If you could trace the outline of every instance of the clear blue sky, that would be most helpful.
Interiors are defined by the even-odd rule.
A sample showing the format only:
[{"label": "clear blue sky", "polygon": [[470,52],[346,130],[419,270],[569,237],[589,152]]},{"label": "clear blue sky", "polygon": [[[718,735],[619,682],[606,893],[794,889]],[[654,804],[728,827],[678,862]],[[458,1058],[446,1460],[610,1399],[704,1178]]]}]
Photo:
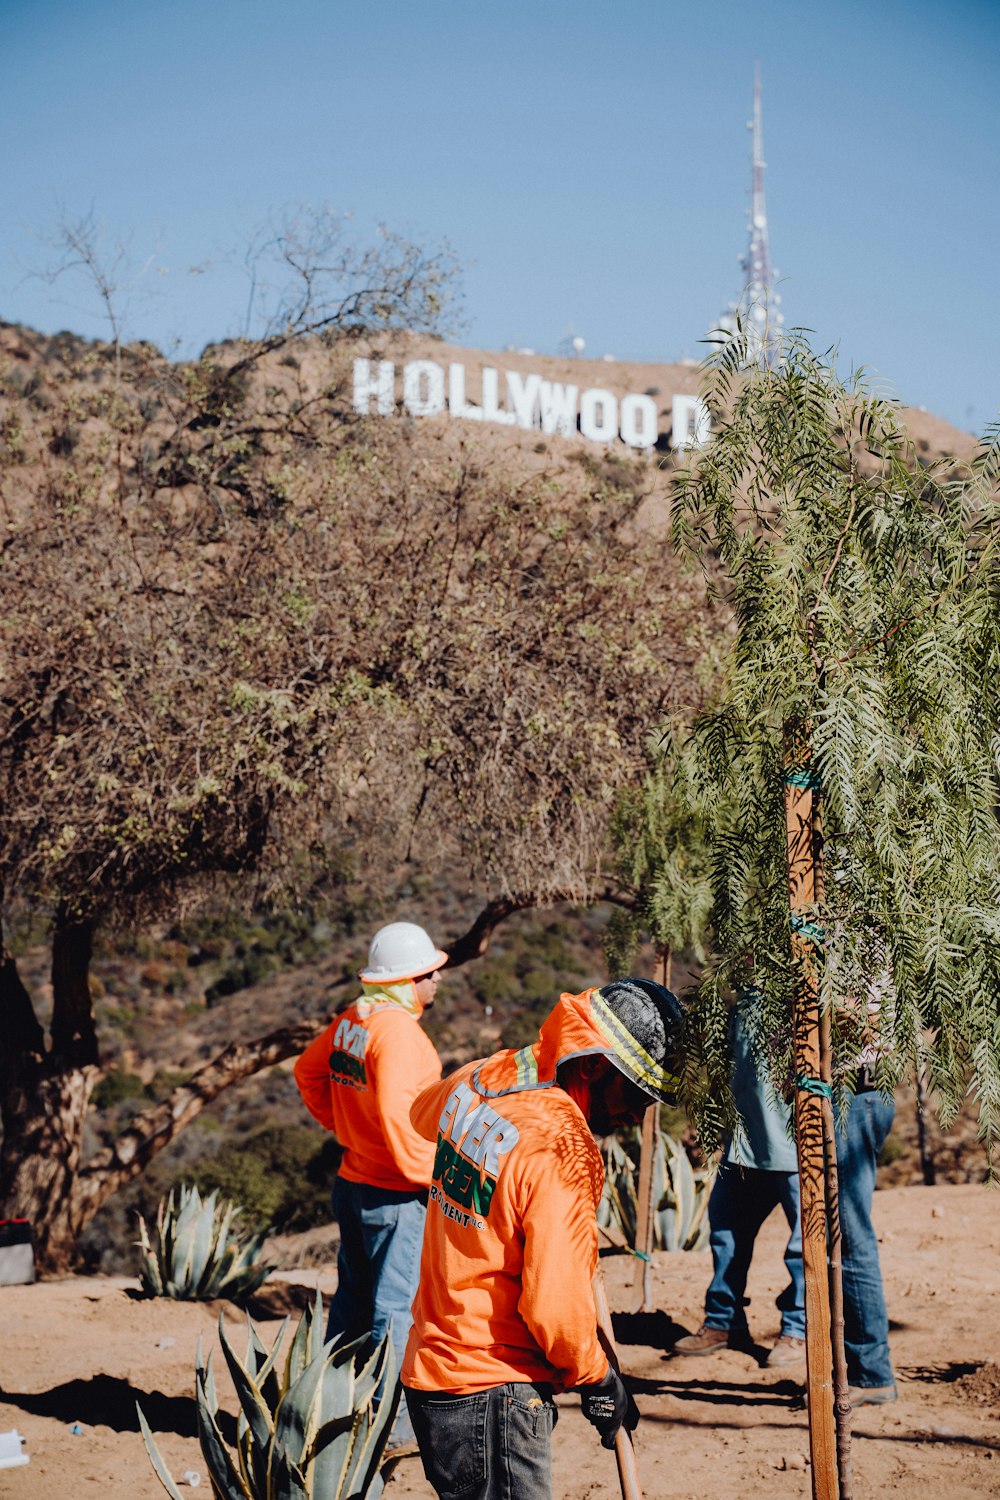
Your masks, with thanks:
[{"label": "clear blue sky", "polygon": [[240,328],[248,290],[240,249],[261,221],[300,201],[352,211],[362,236],[382,221],[429,245],[448,238],[465,270],[464,340],[485,347],[524,345],[552,353],[570,333],[585,336],[588,353],[654,360],[701,355],[704,332],[739,290],[750,168],[749,118],[755,60],[762,65],[768,216],[787,318],[871,369],[904,399],[978,431],[1000,407],[1000,191],[1000,0],[830,0],[717,0],[711,5],[663,0],[511,0],[490,6],[441,0],[132,0],[0,0],[0,111],[4,213],[0,225],[0,317],[51,331],[67,326],[90,336],[106,331],[85,284],[65,279],[53,288],[25,273],[52,258],[42,241],[59,216],[93,213],[145,271],[127,298],[128,333],[189,353]]}]

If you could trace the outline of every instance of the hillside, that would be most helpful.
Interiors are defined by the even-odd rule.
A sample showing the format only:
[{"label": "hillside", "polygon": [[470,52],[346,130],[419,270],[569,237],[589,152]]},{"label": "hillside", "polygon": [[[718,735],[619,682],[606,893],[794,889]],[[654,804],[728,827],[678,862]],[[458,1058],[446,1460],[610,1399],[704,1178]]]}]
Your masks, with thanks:
[{"label": "hillside", "polygon": [[[601,472],[613,482],[639,484],[652,500],[663,500],[682,434],[674,431],[675,398],[680,398],[687,416],[700,388],[701,373],[696,363],[640,363],[547,356],[520,350],[487,351],[453,344],[431,336],[402,334],[377,340],[301,341],[256,361],[249,376],[249,392],[272,417],[292,406],[336,421],[364,411],[375,420],[382,408],[401,418],[409,436],[417,438],[429,464],[445,467],[469,444],[489,458],[502,457],[508,474],[539,477],[572,491],[583,475]],[[72,418],[83,411],[77,400],[61,410],[62,398],[74,386],[77,397],[113,383],[111,347],[65,334],[48,337],[19,326],[0,323],[0,406],[16,392],[25,393],[43,428],[49,412],[47,439],[54,458],[68,458],[84,434]],[[123,351],[127,381],[148,389],[143,409],[150,444],[171,435],[169,414],[178,408],[163,395],[176,373],[199,366],[173,366],[149,345],[134,345]],[[948,455],[964,462],[975,452],[976,439],[927,411],[903,405],[900,416],[922,461]],[[655,438],[647,447],[634,447],[622,440],[623,407],[644,400],[654,422]],[[243,345],[213,345],[201,357],[224,368],[245,356]],[[419,365],[409,403],[424,415],[411,415],[407,400],[406,370]],[[511,380],[529,417],[519,425]],[[542,401],[532,379],[561,394]],[[379,399],[379,374],[391,363],[393,372]],[[649,444],[650,432],[634,421],[628,429]],[[607,441],[586,436],[583,426],[606,433]],[[611,398],[607,409],[586,397],[603,394]],[[365,378],[354,369],[357,360],[368,362]],[[449,374],[456,366],[462,375],[456,389]],[[652,520],[661,519],[660,505],[652,505]]]}]

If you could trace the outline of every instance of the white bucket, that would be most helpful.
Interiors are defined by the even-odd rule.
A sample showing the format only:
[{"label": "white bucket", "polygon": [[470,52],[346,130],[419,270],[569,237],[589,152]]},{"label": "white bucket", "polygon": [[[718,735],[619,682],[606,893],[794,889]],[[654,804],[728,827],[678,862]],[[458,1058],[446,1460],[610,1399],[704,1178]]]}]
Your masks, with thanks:
[{"label": "white bucket", "polygon": [[28,1464],[30,1455],[22,1452],[21,1444],[25,1441],[15,1429],[0,1433],[0,1469],[11,1468]]}]

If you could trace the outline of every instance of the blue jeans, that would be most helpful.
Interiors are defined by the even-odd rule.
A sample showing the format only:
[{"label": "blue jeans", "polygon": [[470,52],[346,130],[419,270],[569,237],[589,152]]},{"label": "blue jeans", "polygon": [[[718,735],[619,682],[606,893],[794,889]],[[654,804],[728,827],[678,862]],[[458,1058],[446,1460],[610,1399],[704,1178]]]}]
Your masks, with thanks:
[{"label": "blue jeans", "polygon": [[705,1324],[711,1328],[726,1329],[740,1336],[748,1332],[743,1298],[757,1233],[776,1205],[781,1204],[791,1232],[783,1258],[791,1280],[775,1301],[781,1315],[780,1334],[802,1340],[805,1335],[805,1298],[798,1174],[742,1167],[724,1160],[719,1167],[708,1207],[714,1274],[705,1301]]},{"label": "blue jeans", "polygon": [[[370,1331],[375,1341],[381,1340],[390,1329],[398,1373],[412,1322],[411,1306],[418,1284],[422,1239],[426,1210],[422,1193],[389,1190],[336,1178],[332,1194],[333,1213],[339,1225],[338,1286],[330,1303],[326,1339],[341,1337],[351,1340]],[[413,1439],[405,1409],[401,1407],[390,1440],[394,1443]]]},{"label": "blue jeans", "polygon": [[836,1136],[842,1241],[845,1347],[849,1384],[861,1387],[886,1387],[894,1384],[888,1341],[888,1322],[875,1232],[870,1218],[876,1174],[877,1157],[893,1123],[895,1105],[877,1092],[856,1093],[849,1107],[846,1122],[838,1119]]},{"label": "blue jeans", "polygon": [[442,1500],[551,1500],[551,1433],[557,1417],[551,1386],[509,1382],[468,1396],[406,1389],[405,1395],[426,1478]]}]

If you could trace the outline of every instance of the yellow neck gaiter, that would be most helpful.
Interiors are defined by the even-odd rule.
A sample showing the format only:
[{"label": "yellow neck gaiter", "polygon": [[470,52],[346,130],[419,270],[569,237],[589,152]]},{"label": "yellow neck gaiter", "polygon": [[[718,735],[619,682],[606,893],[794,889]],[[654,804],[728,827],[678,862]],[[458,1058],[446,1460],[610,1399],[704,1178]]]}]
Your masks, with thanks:
[{"label": "yellow neck gaiter", "polygon": [[364,1015],[378,1007],[390,1005],[403,1009],[409,1014],[419,1018],[422,1014],[424,1008],[417,996],[413,980],[408,979],[389,983],[374,983],[362,982],[363,999],[358,1002],[359,1014]]}]

